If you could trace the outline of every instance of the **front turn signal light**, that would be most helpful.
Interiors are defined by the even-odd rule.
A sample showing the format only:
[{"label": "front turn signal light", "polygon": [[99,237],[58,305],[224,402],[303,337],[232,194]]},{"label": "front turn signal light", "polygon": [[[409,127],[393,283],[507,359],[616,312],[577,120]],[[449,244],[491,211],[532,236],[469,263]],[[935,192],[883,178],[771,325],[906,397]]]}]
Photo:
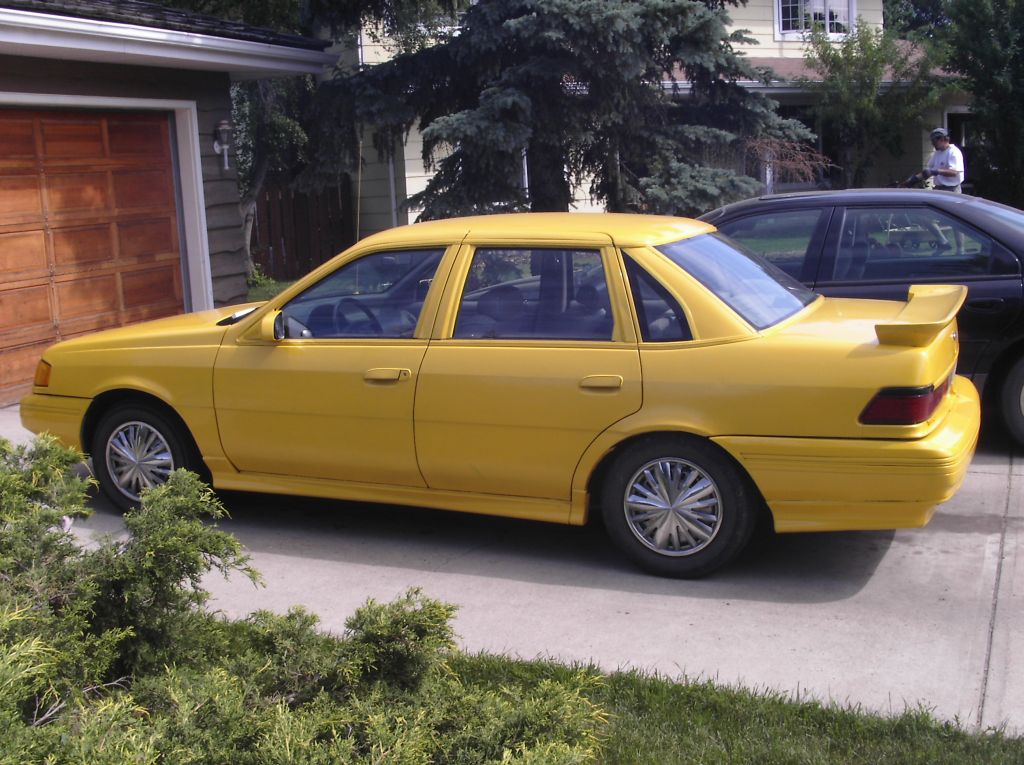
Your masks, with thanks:
[{"label": "front turn signal light", "polygon": [[51,370],[52,368],[50,364],[41,359],[37,365],[34,377],[34,385],[40,387],[46,387],[50,384]]}]

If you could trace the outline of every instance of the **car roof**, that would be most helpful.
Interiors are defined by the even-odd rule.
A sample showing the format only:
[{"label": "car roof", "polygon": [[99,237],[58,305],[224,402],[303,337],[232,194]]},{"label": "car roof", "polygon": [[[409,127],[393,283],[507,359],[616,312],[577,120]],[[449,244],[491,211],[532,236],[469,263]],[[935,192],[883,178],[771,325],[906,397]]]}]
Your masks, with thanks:
[{"label": "car roof", "polygon": [[871,188],[863,189],[823,190],[764,195],[724,206],[700,216],[700,220],[711,221],[752,208],[764,208],[768,206],[802,206],[862,204],[936,204],[944,207],[959,205],[983,207],[994,203],[974,196],[963,194],[946,194],[928,189]]},{"label": "car roof", "polygon": [[412,244],[427,241],[458,241],[467,236],[493,238],[497,240],[530,238],[545,239],[584,239],[606,234],[619,246],[657,245],[714,231],[714,227],[704,222],[678,217],[616,213],[508,213],[422,222],[383,231],[363,240],[363,244]]}]

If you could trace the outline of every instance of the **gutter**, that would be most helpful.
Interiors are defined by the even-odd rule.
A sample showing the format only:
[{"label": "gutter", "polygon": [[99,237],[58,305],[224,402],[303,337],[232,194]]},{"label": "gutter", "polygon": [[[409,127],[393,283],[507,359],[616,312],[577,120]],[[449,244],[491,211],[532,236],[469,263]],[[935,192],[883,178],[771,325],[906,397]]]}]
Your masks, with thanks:
[{"label": "gutter", "polygon": [[337,55],[318,51],[158,28],[0,8],[0,51],[6,55],[196,70],[229,72],[235,80],[304,74],[320,74],[337,62]]}]

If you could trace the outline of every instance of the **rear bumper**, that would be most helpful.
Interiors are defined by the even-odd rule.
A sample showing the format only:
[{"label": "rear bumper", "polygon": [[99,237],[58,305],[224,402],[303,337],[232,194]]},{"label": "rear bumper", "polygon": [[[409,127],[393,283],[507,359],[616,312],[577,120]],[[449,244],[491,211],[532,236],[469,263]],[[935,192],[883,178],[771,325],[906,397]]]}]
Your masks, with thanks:
[{"label": "rear bumper", "polygon": [[927,437],[911,440],[828,439],[751,437],[722,437],[713,439],[741,463],[760,489],[773,515],[777,532],[885,529],[924,526],[931,518],[937,505],[951,498],[962,484],[976,446],[980,419],[979,395],[971,381],[957,376],[953,386],[954,401],[947,416]]},{"label": "rear bumper", "polygon": [[86,411],[91,403],[91,399],[31,393],[20,400],[20,414],[22,425],[28,430],[34,433],[49,432],[67,446],[82,450],[84,446],[80,443],[82,422]]}]

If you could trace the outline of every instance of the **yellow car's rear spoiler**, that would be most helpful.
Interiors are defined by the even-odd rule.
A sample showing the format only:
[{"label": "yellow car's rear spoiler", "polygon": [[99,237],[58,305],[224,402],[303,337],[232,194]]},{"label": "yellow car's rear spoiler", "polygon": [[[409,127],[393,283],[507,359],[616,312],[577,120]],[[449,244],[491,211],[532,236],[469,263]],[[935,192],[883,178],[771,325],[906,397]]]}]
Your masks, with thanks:
[{"label": "yellow car's rear spoiler", "polygon": [[957,313],[966,298],[968,290],[964,285],[914,285],[910,287],[907,303],[898,315],[888,322],[876,324],[875,329],[879,342],[884,344],[921,347],[929,345],[936,336],[955,319]]}]

